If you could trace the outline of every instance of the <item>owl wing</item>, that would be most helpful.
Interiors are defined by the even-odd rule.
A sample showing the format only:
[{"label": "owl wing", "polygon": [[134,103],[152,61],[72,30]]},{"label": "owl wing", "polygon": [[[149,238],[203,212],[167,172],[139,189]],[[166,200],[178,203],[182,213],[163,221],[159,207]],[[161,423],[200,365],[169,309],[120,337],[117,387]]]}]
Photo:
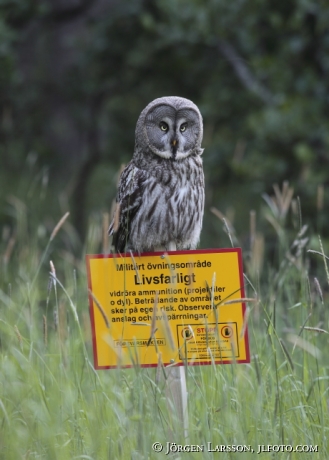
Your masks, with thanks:
[{"label": "owl wing", "polygon": [[117,196],[116,199],[116,207],[113,219],[109,228],[109,235],[113,235],[113,239],[112,243],[116,252],[124,252],[126,246],[129,238],[131,223],[140,206],[141,206],[145,179],[146,175],[144,171],[136,167],[132,160],[124,169],[120,177]]}]

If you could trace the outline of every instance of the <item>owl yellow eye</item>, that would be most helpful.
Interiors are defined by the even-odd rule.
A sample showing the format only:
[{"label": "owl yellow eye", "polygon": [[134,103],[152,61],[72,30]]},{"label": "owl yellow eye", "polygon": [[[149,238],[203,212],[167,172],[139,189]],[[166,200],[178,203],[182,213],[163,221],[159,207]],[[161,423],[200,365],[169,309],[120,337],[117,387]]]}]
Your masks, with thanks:
[{"label": "owl yellow eye", "polygon": [[180,131],[183,132],[185,131],[187,127],[187,123],[183,123],[180,127]]},{"label": "owl yellow eye", "polygon": [[167,124],[168,123],[162,122],[159,124],[160,129],[165,132],[167,132],[169,128]]}]

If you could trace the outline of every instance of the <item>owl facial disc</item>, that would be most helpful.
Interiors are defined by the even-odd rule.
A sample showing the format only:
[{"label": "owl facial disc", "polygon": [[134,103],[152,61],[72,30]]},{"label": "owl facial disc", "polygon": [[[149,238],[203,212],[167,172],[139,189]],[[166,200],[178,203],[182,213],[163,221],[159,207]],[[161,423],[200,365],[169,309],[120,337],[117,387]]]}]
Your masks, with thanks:
[{"label": "owl facial disc", "polygon": [[165,159],[177,161],[182,160],[193,154],[202,154],[201,144],[203,131],[201,114],[193,102],[183,98],[173,97],[164,97],[154,101],[145,108],[141,114],[136,127],[136,136],[138,131],[140,138],[141,128],[145,139],[141,139],[155,155]]}]

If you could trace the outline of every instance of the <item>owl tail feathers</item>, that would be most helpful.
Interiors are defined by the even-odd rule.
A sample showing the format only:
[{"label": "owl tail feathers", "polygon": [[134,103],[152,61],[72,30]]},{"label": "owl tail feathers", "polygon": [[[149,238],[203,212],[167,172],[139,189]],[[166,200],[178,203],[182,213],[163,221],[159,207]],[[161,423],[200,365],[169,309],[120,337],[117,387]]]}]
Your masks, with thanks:
[{"label": "owl tail feathers", "polygon": [[108,233],[110,235],[116,234],[118,230],[120,225],[120,211],[121,207],[120,203],[116,203],[116,205],[113,218],[109,228]]},{"label": "owl tail feathers", "polygon": [[119,253],[123,253],[128,247],[128,243],[129,231],[125,217],[124,213],[122,218],[120,211],[121,211],[121,204],[116,202],[116,207],[114,213],[112,221],[109,227],[108,233],[112,238],[111,245],[115,252]]},{"label": "owl tail feathers", "polygon": [[118,243],[118,232],[120,225],[120,211],[121,207],[120,203],[116,203],[116,204],[112,221],[109,227],[108,232],[109,235],[112,236],[112,244],[111,244],[117,251]]}]

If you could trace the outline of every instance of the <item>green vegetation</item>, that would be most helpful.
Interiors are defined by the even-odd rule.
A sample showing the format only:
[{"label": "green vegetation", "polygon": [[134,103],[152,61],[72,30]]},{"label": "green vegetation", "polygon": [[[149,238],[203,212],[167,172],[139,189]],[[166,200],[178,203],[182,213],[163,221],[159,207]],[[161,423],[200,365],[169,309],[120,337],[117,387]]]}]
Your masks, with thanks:
[{"label": "green vegetation", "polygon": [[[48,220],[69,210],[72,222],[83,244],[90,214],[109,210],[115,194],[115,176],[121,164],[130,161],[133,152],[135,124],[142,109],[157,96],[176,95],[192,99],[199,107],[204,119],[204,162],[206,177],[206,209],[215,206],[225,213],[235,210],[234,224],[242,238],[246,236],[250,208],[259,212],[262,193],[272,193],[272,184],[289,180],[303,204],[304,217],[310,228],[327,238],[328,216],[324,214],[316,220],[316,197],[320,186],[327,201],[329,133],[328,118],[329,82],[329,2],[308,0],[244,1],[210,0],[206,3],[196,0],[138,0],[121,2],[97,0],[69,0],[62,2],[24,0],[0,0],[0,222],[10,224],[11,220],[6,210],[7,196],[12,194],[25,201],[26,171],[33,171],[36,181],[43,182],[45,197],[41,205]],[[208,213],[203,230],[203,247],[224,246]]]},{"label": "green vegetation", "polygon": [[[136,369],[97,372],[93,369],[84,259],[74,257],[75,236],[68,218],[50,231],[40,222],[31,221],[27,216],[30,208],[16,201],[14,215],[18,235],[13,241],[3,227],[0,251],[2,255],[0,302],[1,307],[0,326],[0,458],[6,460],[29,459],[61,460],[84,459],[165,459],[166,441],[186,445],[182,428],[173,415],[164,395],[163,383],[155,384],[155,370]],[[319,253],[308,252],[308,230],[300,224],[298,211],[294,214],[292,192],[286,183],[282,189],[276,188],[276,197],[267,197],[268,206],[262,210],[276,230],[276,240],[269,243],[276,253],[271,264],[264,261],[261,254],[267,243],[251,224],[251,250],[244,252],[247,296],[256,299],[248,304],[248,310],[251,363],[244,365],[201,366],[187,369],[187,383],[189,398],[189,444],[200,445],[250,445],[256,452],[208,452],[182,453],[180,458],[215,459],[219,454],[223,459],[254,458],[259,445],[318,446],[318,451],[311,454],[279,452],[277,458],[291,459],[306,458],[323,459],[328,448],[329,425],[328,400],[329,379],[326,352],[328,345],[328,314],[326,285],[329,281],[328,271],[320,240],[316,238],[311,248]],[[100,252],[101,226],[98,222],[90,222],[85,252]],[[222,237],[236,241],[231,224],[225,220],[224,230],[229,228],[230,234]],[[157,441],[163,443],[164,451],[160,454],[152,451],[152,444]],[[292,222],[298,222],[298,228],[294,229]],[[172,440],[169,433],[173,431],[175,435]],[[271,454],[262,453],[268,459]]]}]

